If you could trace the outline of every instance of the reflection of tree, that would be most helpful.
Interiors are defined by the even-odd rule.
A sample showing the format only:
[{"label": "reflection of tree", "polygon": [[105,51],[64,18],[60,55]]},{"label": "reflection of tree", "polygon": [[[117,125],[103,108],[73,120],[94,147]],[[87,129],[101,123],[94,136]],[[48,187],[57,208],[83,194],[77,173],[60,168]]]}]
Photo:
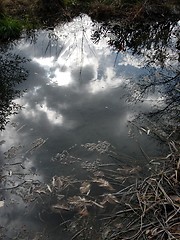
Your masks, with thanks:
[{"label": "reflection of tree", "polygon": [[[176,22],[172,22],[166,21],[168,22],[160,22],[141,24],[136,24],[132,25],[132,24],[126,26],[122,25],[114,25],[104,24],[99,27],[93,32],[92,38],[94,42],[99,42],[100,39],[107,36],[110,36],[108,43],[112,47],[119,52],[121,51],[130,50],[132,54],[141,54],[145,55],[149,57],[149,63],[157,62],[163,66],[164,63],[169,55],[169,46],[171,43],[171,48],[173,43],[171,41],[173,33],[173,37],[178,39],[179,31],[175,28],[177,24]],[[177,42],[175,48],[178,48],[178,40]]]},{"label": "reflection of tree", "polygon": [[156,101],[156,105],[153,110],[147,115],[153,118],[158,119],[162,121],[167,122],[170,120],[174,120],[170,123],[174,124],[179,122],[180,107],[180,84],[179,86],[180,78],[180,74],[179,70],[174,70],[170,69],[170,70],[165,72],[161,71],[159,72],[155,72],[151,75],[142,78],[138,84],[139,96],[141,100],[146,94],[154,92],[159,92],[163,98],[163,102],[162,99]]},{"label": "reflection of tree", "polygon": [[12,114],[16,114],[17,112],[21,107],[21,106],[13,101],[14,97],[18,97],[21,95],[21,91],[17,89],[16,88],[17,85],[23,81],[26,80],[28,73],[21,64],[26,62],[27,60],[26,59],[14,54],[10,53],[4,53],[1,49],[0,56],[0,70],[1,68],[0,75],[0,130],[4,129],[8,121],[8,116]]},{"label": "reflection of tree", "polygon": [[[179,83],[180,75],[177,65],[178,65],[180,60],[179,49],[179,34],[177,22],[164,21],[166,22],[159,22],[140,24],[130,24],[125,26],[121,25],[112,25],[104,24],[97,28],[92,37],[93,41],[99,42],[101,38],[109,36],[108,44],[117,52],[117,56],[121,51],[125,51],[130,54],[143,57],[144,61],[144,67],[149,67],[150,71],[149,75],[144,76],[139,80],[137,84],[133,84],[133,91],[138,92],[138,98],[142,101],[144,94],[151,93],[155,90],[159,91],[163,97],[165,105],[157,103],[157,107],[151,115],[154,116],[157,112],[161,118],[164,113],[168,113],[170,117],[177,118],[178,114],[180,95]],[[116,56],[115,65],[117,58]]]}]

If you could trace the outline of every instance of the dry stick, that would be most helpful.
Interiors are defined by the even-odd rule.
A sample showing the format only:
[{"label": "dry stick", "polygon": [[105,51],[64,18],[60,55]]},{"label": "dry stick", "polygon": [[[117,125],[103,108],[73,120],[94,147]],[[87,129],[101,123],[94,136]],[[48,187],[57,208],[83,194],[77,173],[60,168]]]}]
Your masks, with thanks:
[{"label": "dry stick", "polygon": [[138,235],[141,233],[143,225],[143,215],[141,215],[140,220],[141,218],[141,222],[140,227],[137,233],[128,239],[137,239]]},{"label": "dry stick", "polygon": [[142,206],[140,196],[138,191],[136,194],[139,204],[141,210],[144,216],[144,210]]},{"label": "dry stick", "polygon": [[[129,163],[128,165],[126,160],[125,162],[124,159],[133,160],[134,160],[134,159],[128,156],[127,156],[124,154],[120,155],[119,153],[117,157],[111,154],[109,154],[107,155],[114,159],[118,161],[119,162],[123,162],[118,164],[123,167],[124,165],[125,164],[130,167],[131,167]],[[119,159],[118,157],[119,155]]]},{"label": "dry stick", "polygon": [[169,236],[173,239],[175,240],[176,239],[167,229],[166,232],[168,235]]},{"label": "dry stick", "polygon": [[140,214],[138,214],[135,210],[140,208],[133,208],[129,203],[125,203],[125,205],[129,207],[136,215],[140,216]]},{"label": "dry stick", "polygon": [[159,182],[157,183],[160,190],[161,190],[165,197],[168,201],[169,202],[171,203],[173,207],[175,207],[173,206],[180,207],[178,205],[174,203],[170,197],[169,197],[160,183]]},{"label": "dry stick", "polygon": [[71,239],[72,240],[73,240],[81,234],[81,232],[82,232],[86,229],[84,228],[82,229],[75,234]]},{"label": "dry stick", "polygon": [[148,208],[146,210],[146,215],[149,211],[150,210],[154,208],[154,207],[160,203],[160,200],[154,203]]},{"label": "dry stick", "polygon": [[[174,141],[171,141],[169,142],[169,146],[172,146],[172,148],[175,150],[175,152],[178,152],[178,150],[176,146]],[[171,149],[171,150],[173,150]],[[172,151],[172,152],[174,152]]]},{"label": "dry stick", "polygon": [[148,163],[149,163],[150,159],[149,156],[148,156],[140,145],[138,141],[138,143],[139,147],[143,155]]},{"label": "dry stick", "polygon": [[145,199],[145,195],[146,196],[150,186],[148,183],[149,182],[145,182],[147,183],[147,185],[144,192],[142,196],[143,196],[143,199]]},{"label": "dry stick", "polygon": [[126,227],[126,229],[130,228],[132,226],[140,220],[140,218],[139,218],[135,219],[135,220],[130,222]]},{"label": "dry stick", "polygon": [[[159,234],[159,233],[164,231],[165,233],[166,231],[166,229],[163,223],[160,221],[159,216],[160,215],[156,216],[156,214],[154,214],[155,217],[159,223],[161,227],[161,231],[160,229],[159,232],[156,233]],[[155,213],[157,212],[156,210]],[[162,220],[163,220],[163,219],[162,218]]]},{"label": "dry stick", "polygon": [[[179,228],[179,223],[180,225],[179,221],[180,219],[178,218],[175,219],[178,221],[170,226],[171,228],[177,225]],[[176,234],[180,235],[180,232],[178,233],[178,232],[174,234]]]},{"label": "dry stick", "polygon": [[149,0],[146,0],[142,5],[140,9],[137,11],[132,20],[134,20],[139,14],[141,12],[148,1]]},{"label": "dry stick", "polygon": [[9,190],[11,190],[17,188],[27,182],[28,181],[23,181],[23,182],[13,187],[4,188],[0,188],[0,191]]},{"label": "dry stick", "polygon": [[160,224],[162,228],[162,229],[157,232],[156,231],[156,235],[155,233],[154,236],[158,236],[161,232],[162,233],[161,240],[162,238],[163,237],[165,233],[169,236],[173,238],[171,239],[176,239],[174,237],[167,229],[159,220],[156,216],[155,216],[158,221]]},{"label": "dry stick", "polygon": [[[116,235],[113,236],[116,237],[119,235],[125,234],[133,231],[137,231],[137,228],[141,227],[139,226],[141,225],[137,226],[133,228],[128,229],[124,231],[120,231],[122,232],[116,234]],[[145,229],[145,230],[153,225],[154,226],[158,223],[156,222],[152,222],[149,224],[143,225],[143,227],[141,228]],[[123,238],[123,240],[128,240],[131,238],[127,237],[129,238]],[[110,239],[113,240],[113,239],[114,238]]]},{"label": "dry stick", "polygon": [[172,184],[169,180],[169,178],[165,173],[164,175],[164,180],[168,183],[172,190],[175,190],[173,185]]},{"label": "dry stick", "polygon": [[132,210],[130,207],[130,209],[122,210],[117,212],[117,213],[112,216],[107,217],[99,219],[102,220],[106,220],[118,217],[119,216],[124,213],[131,212],[133,211],[134,212],[133,210],[139,210],[139,208],[136,208]]},{"label": "dry stick", "polygon": [[165,205],[166,204],[163,204],[164,212],[165,219],[166,223],[165,221],[166,225],[168,225],[167,222],[168,214],[167,213],[167,209]]},{"label": "dry stick", "polygon": [[17,162],[15,163],[6,163],[3,165],[11,165],[11,166],[15,165],[19,165],[23,163],[24,162]]},{"label": "dry stick", "polygon": [[174,219],[174,217],[180,210],[180,208],[178,208],[176,212],[167,219],[166,223],[169,222],[173,217]]},{"label": "dry stick", "polygon": [[[137,236],[139,240],[139,237],[143,234],[142,230],[143,224],[143,218],[146,212],[146,206],[144,203],[144,209],[141,203],[141,201],[140,196],[138,191],[136,194],[139,204],[140,208],[141,208],[142,214],[140,218],[141,218],[141,224],[138,232],[129,239],[137,239]],[[146,192],[149,186],[147,186],[145,190]],[[144,183],[146,183],[145,181]],[[143,188],[143,185],[142,186]]]},{"label": "dry stick", "polygon": [[[124,188],[121,190],[117,192],[112,194],[113,195],[119,195],[124,194],[124,191],[131,188],[135,186],[135,184],[133,184],[129,186]],[[135,190],[135,192],[136,192],[136,191]]]},{"label": "dry stick", "polygon": [[124,182],[129,178],[127,177],[122,178],[124,179],[117,179],[117,176],[116,175],[112,175],[112,177],[108,176],[106,176],[106,179],[108,179],[110,183],[114,185],[123,186]]},{"label": "dry stick", "polygon": [[[145,228],[149,227],[153,225],[156,226],[157,224],[157,222],[151,222],[151,223],[144,225],[143,224],[143,228]],[[127,230],[129,231],[133,231],[138,230],[136,229],[140,227],[140,225],[133,228]],[[123,231],[120,233],[127,233],[127,231]]]}]

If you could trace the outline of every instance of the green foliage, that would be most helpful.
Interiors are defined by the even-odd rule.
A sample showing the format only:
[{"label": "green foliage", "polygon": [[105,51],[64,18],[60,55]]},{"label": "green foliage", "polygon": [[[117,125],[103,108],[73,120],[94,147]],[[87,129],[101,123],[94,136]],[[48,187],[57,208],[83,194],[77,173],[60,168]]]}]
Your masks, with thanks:
[{"label": "green foliage", "polygon": [[33,24],[31,22],[28,18],[28,17],[24,20],[19,20],[9,16],[4,16],[4,15],[0,17],[0,41],[5,41],[13,39],[20,37],[21,34],[23,29],[30,30],[34,28]]},{"label": "green foliage", "polygon": [[23,29],[23,23],[20,21],[16,19],[9,17],[3,16],[0,20],[0,40],[7,40],[19,37]]}]

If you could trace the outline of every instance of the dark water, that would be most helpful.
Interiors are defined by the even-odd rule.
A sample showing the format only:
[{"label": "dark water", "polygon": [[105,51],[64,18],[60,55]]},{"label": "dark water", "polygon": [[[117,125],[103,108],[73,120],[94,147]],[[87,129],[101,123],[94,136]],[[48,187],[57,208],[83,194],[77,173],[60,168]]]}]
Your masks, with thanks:
[{"label": "dark water", "polygon": [[[49,183],[53,176],[73,176],[81,180],[89,178],[86,171],[82,169],[78,162],[91,163],[100,158],[103,164],[118,163],[111,158],[88,151],[81,146],[87,143],[101,143],[101,147],[105,146],[109,150],[113,145],[113,151],[119,153],[122,161],[142,168],[148,163],[142,150],[150,157],[162,155],[162,145],[149,133],[148,129],[137,129],[135,137],[131,130],[132,126],[129,122],[152,110],[156,104],[164,106],[164,95],[158,91],[150,92],[142,97],[143,102],[136,101],[140,90],[134,86],[139,82],[148,79],[162,68],[156,58],[152,64],[148,64],[150,56],[156,51],[155,44],[150,47],[139,45],[142,50],[143,54],[134,53],[135,50],[120,41],[118,47],[116,37],[100,25],[93,23],[88,16],[75,18],[71,23],[61,24],[53,30],[39,30],[29,37],[25,36],[9,48],[6,52],[31,60],[25,63],[20,62],[21,70],[29,72],[21,77],[28,78],[15,87],[21,92],[25,91],[19,99],[16,93],[10,98],[15,98],[15,103],[19,104],[22,108],[17,115],[9,115],[9,122],[7,126],[4,118],[2,121],[6,128],[0,134],[0,151],[1,163],[3,167],[2,174],[7,177],[4,183],[6,188],[18,185],[25,181],[39,181]],[[21,194],[16,191],[8,191],[2,192],[1,197],[6,206],[0,208],[1,216],[1,226],[6,227],[6,239],[17,236],[17,239],[26,239],[18,235],[24,228],[25,236],[32,235],[36,232],[45,232],[46,237],[50,236],[50,239],[70,239],[69,233],[64,233],[59,226],[58,231],[53,230],[61,221],[59,215],[43,216],[43,221],[39,213],[44,208],[39,205],[24,203]],[[65,155],[71,154],[78,160],[70,164],[60,164],[54,160],[64,151]],[[171,59],[171,66],[177,67],[178,52],[168,47],[169,55]],[[172,45],[176,45],[177,40],[173,33],[177,26],[172,29],[169,39]],[[23,165],[5,165],[3,164],[21,162]],[[78,189],[71,188],[70,192],[75,193]],[[102,34],[103,37],[98,38],[97,33]],[[166,62],[170,60],[164,60],[164,65],[169,66]],[[35,234],[37,239],[41,239],[39,235]],[[70,212],[68,218],[72,217]],[[165,71],[170,70],[166,67]],[[30,232],[26,233],[27,228]]]}]

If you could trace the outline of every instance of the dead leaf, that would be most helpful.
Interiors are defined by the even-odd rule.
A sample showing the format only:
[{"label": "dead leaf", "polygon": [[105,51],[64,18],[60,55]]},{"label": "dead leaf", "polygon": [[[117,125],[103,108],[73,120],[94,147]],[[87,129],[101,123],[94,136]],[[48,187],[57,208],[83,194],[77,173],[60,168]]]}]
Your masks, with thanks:
[{"label": "dead leaf", "polygon": [[52,210],[64,210],[68,211],[71,209],[69,207],[63,204],[56,204],[51,206]]},{"label": "dead leaf", "polygon": [[111,194],[107,194],[104,198],[102,202],[100,203],[103,205],[107,203],[114,204],[119,203],[118,198],[117,200],[116,196],[114,196]]},{"label": "dead leaf", "polygon": [[103,172],[101,171],[97,171],[92,174],[96,177],[104,177],[105,176]]},{"label": "dead leaf", "polygon": [[91,200],[89,200],[83,197],[83,198],[79,196],[76,196],[72,197],[68,199],[69,203],[69,204],[73,205],[78,208],[90,206],[94,206],[93,205],[97,206],[101,208],[105,208],[103,206],[96,202]]},{"label": "dead leaf", "polygon": [[62,180],[61,177],[53,176],[52,181],[52,186],[55,187],[59,189],[60,188],[64,185]]},{"label": "dead leaf", "polygon": [[40,194],[42,194],[40,193],[46,194],[46,191],[42,189],[38,189],[33,192]]},{"label": "dead leaf", "polygon": [[66,196],[64,195],[57,195],[57,199],[60,201]]},{"label": "dead leaf", "polygon": [[69,203],[70,204],[75,206],[79,208],[79,207],[88,206],[92,206],[92,203],[90,201],[83,197],[83,198],[79,196],[74,196],[72,197],[71,197],[68,199]]},{"label": "dead leaf", "polygon": [[95,178],[97,179],[93,179],[93,182],[97,183],[100,187],[103,187],[111,191],[115,190],[114,189],[110,183],[106,180],[102,178]]},{"label": "dead leaf", "polygon": [[136,174],[140,172],[142,170],[140,166],[139,166],[132,168],[129,173],[132,174]]},{"label": "dead leaf", "polygon": [[80,188],[80,192],[83,194],[89,195],[90,192],[90,188],[91,186],[89,182],[83,182]]},{"label": "dead leaf", "polygon": [[100,204],[94,201],[90,200],[91,203],[100,208],[104,208],[105,207]]},{"label": "dead leaf", "polygon": [[117,171],[122,174],[125,175],[133,174],[137,174],[142,170],[140,166],[135,166],[137,167],[132,168],[134,167],[130,168],[129,167],[127,168],[117,168]]},{"label": "dead leaf", "polygon": [[84,217],[85,217],[89,215],[88,209],[87,211],[87,208],[83,208],[80,212],[79,210],[79,214]]},{"label": "dead leaf", "polygon": [[123,224],[122,223],[119,223],[115,224],[115,227],[118,229],[122,229],[123,228]]}]

